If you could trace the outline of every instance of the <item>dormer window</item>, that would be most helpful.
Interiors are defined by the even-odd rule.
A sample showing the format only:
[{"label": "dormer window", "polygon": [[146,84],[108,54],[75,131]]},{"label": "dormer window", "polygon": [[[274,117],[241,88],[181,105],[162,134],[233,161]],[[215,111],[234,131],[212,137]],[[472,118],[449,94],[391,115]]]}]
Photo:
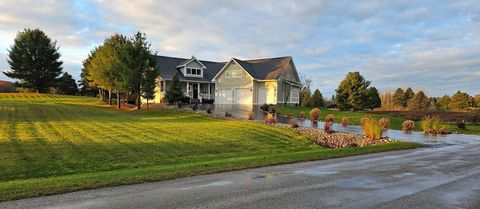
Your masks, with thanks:
[{"label": "dormer window", "polygon": [[192,68],[188,67],[190,68],[186,68],[186,75],[201,76],[202,74],[202,69],[198,68]]}]

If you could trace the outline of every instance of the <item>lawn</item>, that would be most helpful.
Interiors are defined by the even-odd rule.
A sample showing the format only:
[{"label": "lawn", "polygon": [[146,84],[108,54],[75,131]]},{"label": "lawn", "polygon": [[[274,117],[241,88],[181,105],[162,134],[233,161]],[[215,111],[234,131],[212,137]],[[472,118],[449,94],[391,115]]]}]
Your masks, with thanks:
[{"label": "lawn", "polygon": [[[398,117],[375,113],[375,114],[364,111],[360,112],[342,111],[322,108],[324,109],[321,109],[320,120],[324,119],[326,115],[331,114],[335,115],[335,121],[340,123],[343,117],[347,117],[351,125],[360,125],[360,120],[362,117],[369,116],[373,118],[390,118],[391,128],[395,130],[402,130],[402,124],[406,119]],[[309,113],[312,108],[300,107],[282,106],[277,107],[277,112],[286,115],[291,112],[296,117],[301,111],[305,112],[305,116],[309,119]],[[480,125],[467,125],[465,130],[458,129],[456,125],[452,123],[448,124],[448,129],[453,132],[456,132],[464,134],[480,134]],[[415,127],[415,131],[421,131],[420,123],[417,123]]]},{"label": "lawn", "polygon": [[393,150],[415,148],[418,144],[408,143],[394,143],[363,148],[331,149],[322,148],[311,142],[309,137],[290,130],[277,128],[263,124],[217,119],[200,114],[189,113],[181,110],[162,109],[135,111],[121,111],[108,108],[94,98],[40,94],[0,94],[0,201],[116,185],[162,180],[209,173],[278,164],[338,157]]}]

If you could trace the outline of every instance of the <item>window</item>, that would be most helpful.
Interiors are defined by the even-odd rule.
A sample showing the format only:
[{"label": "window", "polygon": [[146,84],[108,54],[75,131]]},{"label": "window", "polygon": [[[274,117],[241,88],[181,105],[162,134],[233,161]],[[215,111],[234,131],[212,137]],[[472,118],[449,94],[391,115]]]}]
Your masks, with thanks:
[{"label": "window", "polygon": [[242,70],[238,70],[240,69],[236,70],[227,70],[225,73],[225,77],[228,78],[237,78],[242,77]]},{"label": "window", "polygon": [[186,75],[202,75],[201,69],[193,68],[186,68]]},{"label": "window", "polygon": [[294,87],[293,86],[291,93],[291,102],[298,102],[299,100],[299,89]]}]

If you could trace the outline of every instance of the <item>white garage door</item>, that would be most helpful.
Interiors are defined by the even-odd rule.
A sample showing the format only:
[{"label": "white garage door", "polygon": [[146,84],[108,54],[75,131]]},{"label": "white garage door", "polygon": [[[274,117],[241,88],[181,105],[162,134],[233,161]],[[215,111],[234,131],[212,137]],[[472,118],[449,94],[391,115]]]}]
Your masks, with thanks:
[{"label": "white garage door", "polygon": [[229,88],[227,89],[218,89],[217,95],[215,99],[216,100],[215,103],[220,104],[232,104],[233,102],[233,90]]},{"label": "white garage door", "polygon": [[274,104],[274,90],[275,89],[271,88],[260,87],[258,90],[258,104]]},{"label": "white garage door", "polygon": [[235,104],[252,104],[253,96],[252,91],[251,93],[250,88],[236,88],[235,91]]}]

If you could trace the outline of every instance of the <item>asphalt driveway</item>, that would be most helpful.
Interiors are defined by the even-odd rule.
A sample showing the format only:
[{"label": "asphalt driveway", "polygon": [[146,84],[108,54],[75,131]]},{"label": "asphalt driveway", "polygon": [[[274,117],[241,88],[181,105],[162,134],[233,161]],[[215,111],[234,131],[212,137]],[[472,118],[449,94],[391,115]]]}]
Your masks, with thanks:
[{"label": "asphalt driveway", "polygon": [[0,203],[0,208],[201,208],[480,208],[480,141],[474,140],[463,140],[462,143],[447,143],[433,144],[428,147],[412,150],[381,153],[327,160],[268,167],[185,178],[168,181],[114,187]]}]

